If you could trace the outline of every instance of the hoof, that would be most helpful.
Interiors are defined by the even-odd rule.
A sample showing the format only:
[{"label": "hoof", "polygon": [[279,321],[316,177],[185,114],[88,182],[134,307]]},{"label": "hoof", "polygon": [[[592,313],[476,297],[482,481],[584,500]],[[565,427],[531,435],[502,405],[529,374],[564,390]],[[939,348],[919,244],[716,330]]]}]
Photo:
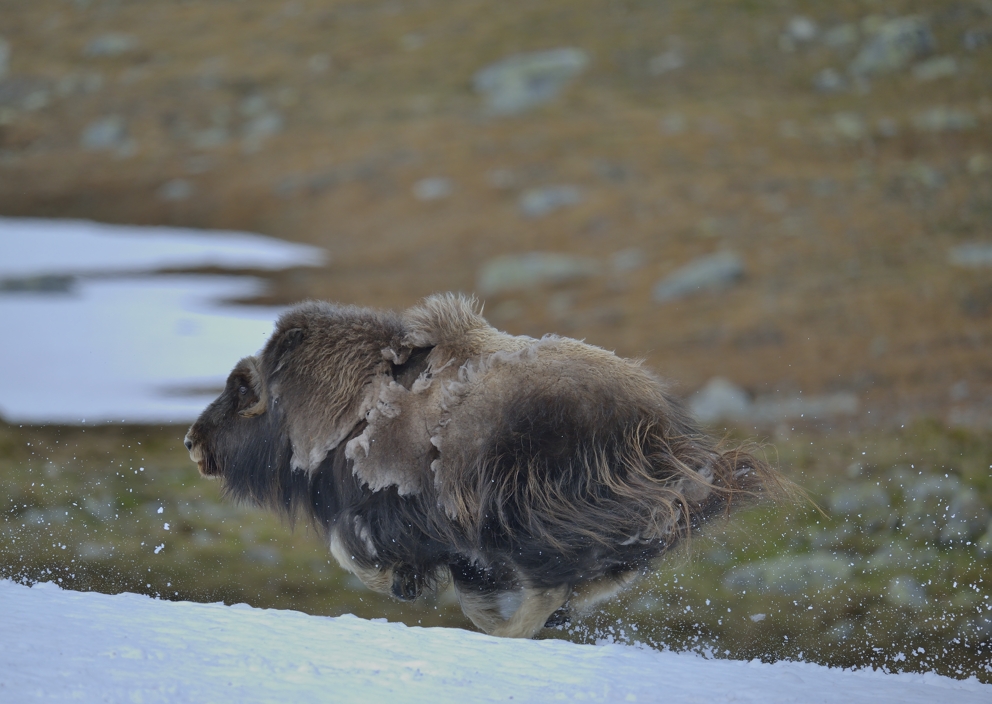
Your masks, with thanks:
[{"label": "hoof", "polygon": [[401,601],[414,601],[420,596],[423,590],[424,586],[423,576],[411,568],[400,567],[395,569],[391,589],[391,593],[393,597]]},{"label": "hoof", "polygon": [[551,615],[547,620],[544,625],[545,628],[552,628],[567,625],[570,621],[570,615],[568,609],[564,608],[560,608],[553,613]]}]

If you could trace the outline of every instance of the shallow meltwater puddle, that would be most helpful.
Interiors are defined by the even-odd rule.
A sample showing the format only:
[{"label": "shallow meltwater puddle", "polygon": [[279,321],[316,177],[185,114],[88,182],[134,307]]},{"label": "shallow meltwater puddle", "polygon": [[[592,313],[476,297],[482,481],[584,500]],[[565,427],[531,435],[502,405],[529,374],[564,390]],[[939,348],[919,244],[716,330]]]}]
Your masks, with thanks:
[{"label": "shallow meltwater puddle", "polygon": [[269,270],[294,266],[319,266],[326,260],[324,251],[256,235],[171,229],[113,226],[73,221],[0,219],[0,347],[0,365],[8,372],[0,376],[0,417],[10,422],[53,423],[136,422],[185,422],[194,419],[222,386],[229,369],[239,359],[261,348],[281,308],[237,305],[226,301],[256,296],[266,291],[263,279],[245,276],[141,273],[165,269],[212,267]]}]

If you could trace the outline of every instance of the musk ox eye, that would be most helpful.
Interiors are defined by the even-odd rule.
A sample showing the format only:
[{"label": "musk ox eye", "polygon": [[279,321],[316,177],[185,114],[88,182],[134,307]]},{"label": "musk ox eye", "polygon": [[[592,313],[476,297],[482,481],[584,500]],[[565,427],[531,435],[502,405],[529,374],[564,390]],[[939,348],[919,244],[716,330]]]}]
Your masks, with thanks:
[{"label": "musk ox eye", "polygon": [[239,387],[239,392],[241,395],[245,395],[248,391],[247,386],[243,385]]}]

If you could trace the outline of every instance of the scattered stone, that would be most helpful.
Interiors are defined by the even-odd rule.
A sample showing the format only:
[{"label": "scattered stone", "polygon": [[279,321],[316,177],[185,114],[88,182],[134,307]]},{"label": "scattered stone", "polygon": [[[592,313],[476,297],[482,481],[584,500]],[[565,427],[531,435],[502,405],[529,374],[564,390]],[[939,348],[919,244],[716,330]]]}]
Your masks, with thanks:
[{"label": "scattered stone", "polygon": [[418,50],[424,46],[426,42],[424,35],[416,32],[411,32],[401,36],[401,45],[404,50],[409,51],[414,51]]},{"label": "scattered stone", "polygon": [[417,181],[412,188],[414,196],[417,200],[424,201],[433,201],[443,199],[451,195],[453,188],[451,180],[443,177],[429,177]]},{"label": "scattered stone", "polygon": [[162,200],[170,202],[186,201],[192,194],[194,189],[192,184],[187,179],[172,179],[161,186],[157,192],[158,197]]},{"label": "scattered stone", "polygon": [[848,559],[823,552],[802,555],[788,555],[749,563],[730,570],[724,579],[724,585],[728,590],[737,591],[744,589],[753,589],[760,592],[777,592],[790,595],[808,592],[809,590],[830,588],[843,582],[850,577],[853,570]]},{"label": "scattered stone", "polygon": [[618,250],[611,257],[611,268],[614,273],[622,274],[634,271],[644,266],[645,262],[645,255],[642,249],[634,247]]},{"label": "scattered stone", "polygon": [[842,416],[852,416],[858,413],[860,405],[858,397],[850,392],[839,392],[831,394],[818,395],[807,397],[783,398],[772,396],[757,397],[746,418],[751,422],[765,425],[790,420],[826,420]]},{"label": "scattered stone", "polygon": [[685,58],[681,51],[677,49],[672,49],[650,59],[648,63],[648,73],[654,76],[659,76],[682,68],[685,64]]},{"label": "scattered stone", "polygon": [[532,252],[524,254],[499,256],[486,262],[480,270],[477,279],[477,291],[484,296],[492,296],[511,291],[531,289],[546,285],[559,285],[580,281],[597,275],[601,268],[599,262],[593,258],[553,252]]},{"label": "scattered stone", "polygon": [[517,183],[517,178],[513,171],[506,169],[494,169],[487,172],[486,179],[490,186],[498,190],[510,190],[516,187]]},{"label": "scattered stone", "polygon": [[911,163],[905,171],[906,178],[913,182],[931,190],[936,190],[940,188],[944,185],[944,179],[940,172],[935,169],[924,162],[918,160]]},{"label": "scattered stone", "polygon": [[565,185],[555,185],[527,190],[522,194],[518,202],[518,206],[521,214],[526,217],[531,218],[543,217],[561,208],[579,204],[583,199],[581,190],[577,186]]},{"label": "scattered stone", "polygon": [[84,73],[71,73],[59,79],[55,86],[55,91],[58,96],[63,98],[78,94],[86,95],[99,91],[102,87],[104,82],[103,75],[98,72],[88,72]]},{"label": "scattered stone", "polygon": [[965,488],[955,494],[946,510],[946,522],[940,533],[941,540],[945,542],[960,541],[967,541],[982,534],[985,529],[989,519],[989,511],[983,504],[977,492],[970,488]]},{"label": "scattered stone", "polygon": [[818,25],[811,18],[804,16],[796,16],[790,19],[786,29],[786,34],[796,42],[805,43],[811,42],[816,39],[819,33]]},{"label": "scattered stone", "polygon": [[834,491],[830,497],[830,508],[833,513],[839,515],[853,515],[870,512],[880,509],[887,509],[890,505],[890,498],[884,489],[877,485],[864,483],[844,486]]},{"label": "scattered stone", "polygon": [[108,33],[94,38],[87,43],[84,49],[84,56],[91,58],[107,57],[111,58],[118,57],[136,50],[139,46],[139,42],[134,36],[120,33]]},{"label": "scattered stone", "polygon": [[973,28],[964,32],[961,41],[962,47],[969,51],[977,51],[982,49],[992,43],[992,30]]},{"label": "scattered stone", "polygon": [[918,81],[927,82],[942,78],[954,76],[958,73],[958,63],[954,56],[941,56],[929,59],[914,66],[912,71],[914,76]]},{"label": "scattered stone", "polygon": [[971,156],[968,160],[966,168],[969,174],[973,176],[980,176],[992,172],[992,158],[987,154],[979,153]]},{"label": "scattered stone", "polygon": [[857,27],[854,23],[850,23],[835,26],[824,32],[822,37],[824,44],[833,49],[842,49],[847,48],[856,44],[859,38],[859,32]]},{"label": "scattered stone", "polygon": [[281,114],[266,107],[260,112],[253,112],[251,117],[242,125],[242,133],[245,149],[249,151],[254,151],[260,148],[263,142],[268,138],[281,132],[284,127],[284,120]]},{"label": "scattered stone", "polygon": [[197,149],[201,149],[205,150],[218,148],[223,146],[229,141],[230,137],[228,129],[223,126],[215,126],[196,132],[192,137],[192,145]]},{"label": "scattered stone", "polygon": [[906,575],[891,578],[885,595],[887,600],[895,606],[917,610],[924,608],[927,603],[927,596],[924,587],[914,579]]},{"label": "scattered stone", "polygon": [[829,177],[822,177],[813,180],[810,185],[810,189],[814,196],[821,198],[831,197],[837,194],[840,189],[837,181]]},{"label": "scattered stone", "polygon": [[724,251],[697,259],[685,265],[658,282],[653,291],[653,297],[656,302],[667,302],[705,291],[718,291],[728,288],[742,279],[745,272],[743,260],[734,252]]},{"label": "scattered stone", "polygon": [[779,37],[779,48],[783,51],[788,53],[796,50],[798,46],[810,43],[815,40],[819,33],[819,29],[816,23],[810,18],[803,16],[795,16],[787,24],[785,30]]},{"label": "scattered stone", "polygon": [[519,115],[555,99],[569,83],[585,69],[589,62],[587,53],[577,48],[560,48],[547,51],[511,55],[478,71],[473,78],[474,89],[483,96],[489,112],[496,115]]},{"label": "scattered stone", "polygon": [[745,390],[729,381],[719,377],[713,379],[689,400],[689,408],[701,422],[708,424],[719,422],[744,422],[756,425],[769,426],[786,421],[805,420],[826,420],[842,416],[856,415],[860,405],[858,397],[848,391],[808,397],[785,398],[774,396],[761,396],[752,401]]},{"label": "scattered stone", "polygon": [[88,150],[108,150],[121,148],[127,142],[127,131],[126,124],[123,118],[116,115],[101,118],[92,122],[84,129],[80,142],[82,148]]},{"label": "scattered stone", "polygon": [[660,124],[661,131],[666,134],[671,135],[679,134],[685,131],[687,125],[687,121],[685,117],[679,113],[670,113],[661,119]]},{"label": "scattered stone", "polygon": [[987,525],[987,529],[981,538],[980,537],[975,546],[980,550],[987,553],[992,553],[992,521]]},{"label": "scattered stone", "polygon": [[307,62],[307,67],[310,73],[314,75],[321,75],[327,73],[330,69],[332,64],[330,56],[324,53],[318,53],[310,56]]},{"label": "scattered stone", "polygon": [[797,122],[793,120],[782,120],[779,125],[779,133],[783,138],[790,139],[802,139],[802,131]]},{"label": "scattered stone", "polygon": [[11,53],[10,44],[2,37],[0,37],[0,80],[2,80],[6,75],[9,69],[9,61]]},{"label": "scattered stone", "polygon": [[992,243],[975,242],[956,246],[951,249],[949,253],[949,262],[953,265],[958,267],[975,269],[992,267]]},{"label": "scattered stone", "polygon": [[967,110],[950,108],[945,106],[937,106],[917,114],[913,118],[914,127],[919,131],[935,133],[950,132],[959,132],[974,129],[977,125],[977,120],[973,114]]},{"label": "scattered stone", "polygon": [[750,399],[746,391],[742,388],[722,377],[715,377],[689,399],[688,404],[690,410],[699,421],[705,424],[710,424],[725,420],[733,420],[745,418],[751,403]]},{"label": "scattered stone", "polygon": [[885,138],[893,138],[899,135],[899,126],[895,119],[885,117],[877,119],[876,126],[876,131],[879,136]]},{"label": "scattered stone", "polygon": [[814,89],[823,93],[833,93],[842,92],[848,89],[848,82],[839,71],[831,67],[827,67],[818,72],[814,77],[813,82]]},{"label": "scattered stone", "polygon": [[869,130],[867,123],[861,115],[851,112],[840,112],[834,114],[832,120],[834,131],[840,136],[850,140],[857,141],[861,140],[868,136]]},{"label": "scattered stone", "polygon": [[[849,70],[853,75],[866,76],[887,73],[902,69],[915,59],[925,56],[933,51],[936,43],[928,24],[921,16],[907,16],[881,22],[874,30],[869,32],[871,36],[850,65]],[[867,28],[872,29],[871,22]]]}]

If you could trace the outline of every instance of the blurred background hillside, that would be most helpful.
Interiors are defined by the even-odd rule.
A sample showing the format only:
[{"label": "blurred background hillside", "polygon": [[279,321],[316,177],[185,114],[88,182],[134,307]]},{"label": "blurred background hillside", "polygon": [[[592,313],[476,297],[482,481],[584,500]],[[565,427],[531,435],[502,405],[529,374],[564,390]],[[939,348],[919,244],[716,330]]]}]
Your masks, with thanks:
[{"label": "blurred background hillside", "polygon": [[[4,42],[0,96],[0,213],[84,217],[103,221],[246,229],[327,248],[332,263],[320,271],[283,277],[273,296],[281,303],[309,296],[381,306],[404,306],[435,290],[480,292],[495,323],[513,333],[567,333],[648,361],[689,393],[719,374],[753,394],[851,392],[859,399],[859,420],[900,424],[920,414],[986,428],[992,420],[992,284],[989,259],[992,189],[992,7],[988,2],[597,2],[544,0],[529,3],[269,1],[6,0],[0,26]],[[655,301],[655,284],[685,264],[719,251],[737,256],[705,293]],[[479,274],[492,258],[534,251],[589,257],[554,270],[480,287]],[[482,68],[523,53],[517,72],[486,94],[473,82]],[[527,53],[571,48],[552,57],[526,65]]]},{"label": "blurred background hillside", "polygon": [[[696,590],[682,565],[618,607],[660,643],[727,643],[732,656],[806,657],[841,665],[870,663],[988,677],[992,621],[986,613],[992,531],[992,139],[992,2],[985,0],[714,1],[468,0],[2,0],[0,11],[0,214],[253,231],[327,250],[329,264],[265,274],[271,285],[254,302],[283,305],[308,297],[400,309],[437,290],[476,293],[494,325],[519,335],[558,332],[648,361],[714,430],[769,440],[785,471],[806,485],[834,517],[755,514],[744,533],[703,544]],[[326,585],[348,586],[317,545],[297,534],[292,553],[277,525],[219,506],[214,487],[200,488],[172,427],[99,430],[4,427],[0,453],[9,501],[3,575],[37,579],[54,569],[75,587],[143,590],[172,597],[237,599],[327,613],[425,615],[364,595],[329,607]],[[111,518],[98,504],[128,509],[137,528],[79,547],[77,565],[60,549],[83,540],[64,520],[85,495],[101,497],[83,517],[94,532]],[[184,545],[157,563],[143,541],[163,506],[183,512],[169,537]],[[748,610],[741,624],[713,612],[708,598]],[[185,563],[204,554],[221,566],[206,577]],[[144,483],[137,464],[160,469],[158,486]],[[115,462],[114,481],[100,485],[100,463]],[[258,521],[248,536],[233,526]]]}]

